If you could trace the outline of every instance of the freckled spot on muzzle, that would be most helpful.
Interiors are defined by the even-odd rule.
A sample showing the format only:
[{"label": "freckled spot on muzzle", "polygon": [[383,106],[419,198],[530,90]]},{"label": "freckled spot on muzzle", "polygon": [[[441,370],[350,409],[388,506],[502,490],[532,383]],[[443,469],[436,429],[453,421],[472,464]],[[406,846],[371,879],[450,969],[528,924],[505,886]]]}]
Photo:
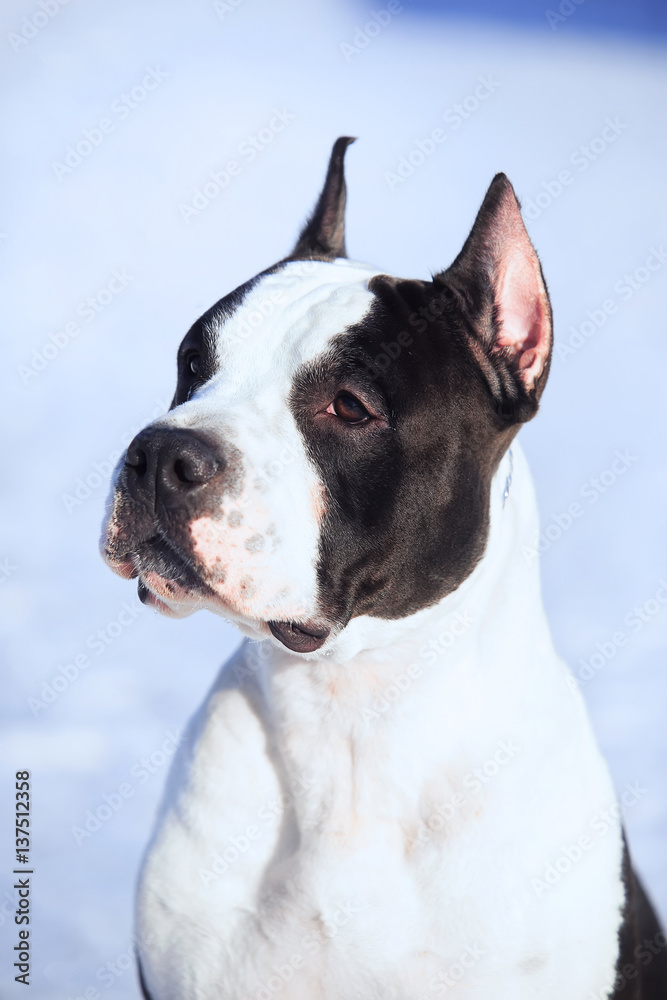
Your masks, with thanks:
[{"label": "freckled spot on muzzle", "polygon": [[265,547],[265,539],[263,535],[259,533],[257,533],[245,541],[245,548],[251,552],[261,552]]}]

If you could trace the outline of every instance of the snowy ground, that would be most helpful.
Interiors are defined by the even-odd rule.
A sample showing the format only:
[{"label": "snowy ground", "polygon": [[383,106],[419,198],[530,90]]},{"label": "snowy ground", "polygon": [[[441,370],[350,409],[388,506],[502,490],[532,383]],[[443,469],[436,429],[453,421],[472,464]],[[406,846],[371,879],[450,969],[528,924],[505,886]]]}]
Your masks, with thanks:
[{"label": "snowy ground", "polygon": [[[645,792],[625,817],[636,862],[667,919],[667,730],[665,726],[667,599],[665,424],[667,225],[664,196],[666,76],[664,50],[650,41],[577,32],[578,8],[552,31],[541,9],[532,30],[418,15],[408,2],[363,46],[368,7],[328,0],[186,2],[76,1],[43,18],[36,3],[7,0],[2,10],[5,169],[0,245],[4,323],[2,394],[8,427],[4,445],[0,593],[5,668],[1,714],[0,961],[4,997],[23,995],[12,979],[13,922],[11,805],[15,769],[32,770],[34,806],[33,995],[41,999],[138,997],[129,957],[133,880],[169,763],[161,747],[196,707],[237,637],[233,629],[209,615],[175,623],[138,608],[134,588],[106,570],[95,552],[110,463],[136,430],[167,405],[173,390],[176,346],[191,321],[221,295],[287,251],[319,188],[331,142],[340,133],[361,137],[348,155],[350,253],[403,276],[426,276],[456,255],[492,175],[505,169],[522,198],[551,289],[559,345],[541,414],[521,435],[536,477],[545,528],[551,525],[542,558],[545,598],[558,646],[579,673],[587,660],[585,695],[618,787],[639,781]],[[447,139],[399,184],[386,176],[438,127]],[[125,783],[131,793],[94,834],[78,844],[73,832]],[[190,213],[196,191],[234,158],[243,165],[226,187]],[[283,114],[283,127],[251,161],[244,142],[268,128],[276,108]],[[66,151],[86,137],[92,146],[79,162]],[[61,692],[40,707],[55,681]]]}]

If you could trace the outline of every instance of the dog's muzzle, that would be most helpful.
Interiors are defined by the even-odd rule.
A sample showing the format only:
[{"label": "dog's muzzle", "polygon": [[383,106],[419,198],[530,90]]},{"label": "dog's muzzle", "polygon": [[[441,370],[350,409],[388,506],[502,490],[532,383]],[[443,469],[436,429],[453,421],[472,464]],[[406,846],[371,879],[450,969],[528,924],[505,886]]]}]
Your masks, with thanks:
[{"label": "dog's muzzle", "polygon": [[189,546],[189,523],[203,510],[214,509],[219,495],[225,491],[227,463],[220,450],[201,435],[187,429],[154,426],[142,430],[130,443],[115,486],[114,509],[103,540],[103,556],[112,569],[125,578],[139,577],[138,591],[141,601],[163,608],[160,598],[180,603],[189,601],[208,589],[194,566]]},{"label": "dog's muzzle", "polygon": [[[271,593],[255,611],[245,592],[256,585],[252,577],[252,549],[243,542],[251,528],[237,528],[251,512],[232,509],[239,501],[244,463],[229,443],[221,444],[196,430],[157,425],[142,430],[130,443],[114,488],[114,505],[105,530],[102,546],[103,557],[114,571],[125,578],[137,578],[139,600],[167,614],[185,615],[204,604],[241,618],[246,624],[256,623],[293,652],[306,654],[320,650],[331,634],[330,622],[317,620],[293,602],[276,600]],[[240,555],[247,559],[249,570],[236,571],[232,560]],[[193,527],[203,523],[212,536],[210,542],[205,532],[193,536]],[[224,587],[229,571],[228,553],[231,558],[233,585]],[[230,507],[240,520],[229,523]],[[197,538],[204,540],[204,553],[197,547]],[[260,574],[267,567],[260,563]]]}]

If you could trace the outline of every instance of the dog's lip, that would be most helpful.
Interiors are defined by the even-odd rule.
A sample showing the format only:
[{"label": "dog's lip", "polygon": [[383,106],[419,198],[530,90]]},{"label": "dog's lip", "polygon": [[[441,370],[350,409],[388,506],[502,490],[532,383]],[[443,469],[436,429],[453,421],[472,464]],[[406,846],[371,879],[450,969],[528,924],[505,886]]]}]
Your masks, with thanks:
[{"label": "dog's lip", "polygon": [[303,624],[291,622],[269,621],[268,626],[272,634],[289,649],[294,652],[307,653],[319,650],[330,634],[330,629],[310,623]]},{"label": "dog's lip", "polygon": [[167,617],[178,618],[186,617],[194,612],[200,604],[200,597],[187,595],[186,600],[180,595],[174,598],[163,597],[152,589],[143,577],[139,576],[137,583],[137,594],[142,604],[160,612]]},{"label": "dog's lip", "polygon": [[137,592],[139,600],[146,606],[154,608],[170,616],[173,614],[173,609],[150,590],[140,577],[137,583]]},{"label": "dog's lip", "polygon": [[138,573],[133,561],[127,558],[119,559],[111,556],[106,549],[102,549],[102,557],[112,571],[124,579],[133,579],[137,577]]},{"label": "dog's lip", "polygon": [[[117,555],[112,555],[106,546],[103,550],[103,557],[107,563],[117,574],[126,579],[143,578],[146,574],[155,572],[157,576],[164,579],[181,578],[184,571],[193,576],[191,584],[203,584],[191,560],[184,556],[177,545],[160,530],[148,536],[137,538],[131,548]],[[144,586],[150,590],[150,581],[143,579]],[[160,559],[161,565],[156,563],[156,559]]]}]

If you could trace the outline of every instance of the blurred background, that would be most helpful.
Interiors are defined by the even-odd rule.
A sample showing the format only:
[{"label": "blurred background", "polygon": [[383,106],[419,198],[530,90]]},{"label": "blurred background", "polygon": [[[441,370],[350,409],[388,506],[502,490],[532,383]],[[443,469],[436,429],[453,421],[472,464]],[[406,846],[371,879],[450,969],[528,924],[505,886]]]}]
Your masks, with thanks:
[{"label": "blurred background", "polygon": [[667,247],[666,172],[667,19],[664,1],[557,0],[537,2],[378,0],[372,7],[352,0],[144,0],[4,0],[1,15],[4,171],[0,240],[3,328],[2,394],[4,414],[0,556],[0,628],[3,652],[0,817],[0,949],[3,998],[21,994],[8,958],[15,943],[12,810],[14,770],[31,769],[33,789],[33,995],[43,1000],[138,998],[131,952],[133,884],[178,734],[239,638],[231,626],[209,614],[171,622],[138,605],[134,585],[113,577],[96,554],[110,469],[135,432],[168,407],[175,383],[175,348],[193,320],[222,295],[288,251],[320,188],[332,141],[341,133],[360,137],[347,156],[349,255],[402,276],[426,277],[457,255],[493,174],[504,169],[516,187],[552,293],[557,348],[540,416],[520,433],[535,474],[544,530],[540,546],[545,600],[557,645],[579,678],[616,785],[642,789],[624,818],[636,864],[667,920],[667,729],[665,725],[667,610],[665,420]]}]

